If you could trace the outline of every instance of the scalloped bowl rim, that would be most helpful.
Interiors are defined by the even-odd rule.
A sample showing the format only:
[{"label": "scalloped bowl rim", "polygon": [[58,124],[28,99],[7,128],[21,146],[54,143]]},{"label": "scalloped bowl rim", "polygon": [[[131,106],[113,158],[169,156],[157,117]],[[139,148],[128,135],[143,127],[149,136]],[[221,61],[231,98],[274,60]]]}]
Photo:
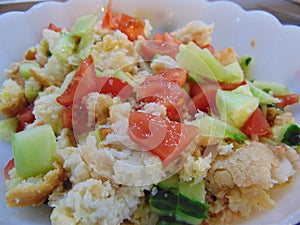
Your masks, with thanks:
[{"label": "scalloped bowl rim", "polygon": [[[154,0],[150,1],[126,0],[127,4],[114,4],[115,9],[119,11],[123,10],[127,13],[137,13],[131,5],[147,8],[151,14],[160,13],[172,2],[171,10],[166,13],[158,20],[154,17],[151,23],[155,26],[161,23],[166,27],[174,28],[174,25],[184,25],[192,15],[194,19],[202,19],[208,23],[214,23],[215,28],[212,36],[214,46],[218,49],[233,46],[239,55],[253,55],[255,66],[250,72],[254,74],[259,74],[259,79],[266,79],[271,75],[274,80],[287,84],[291,89],[299,94],[300,72],[300,65],[298,61],[300,53],[300,28],[293,25],[282,25],[277,18],[267,12],[258,10],[246,11],[233,2],[224,1],[208,2],[204,0],[188,0],[184,2],[185,10],[177,6],[184,3],[179,0]],[[25,12],[8,12],[0,15],[0,28],[1,32],[0,39],[0,72],[8,67],[11,62],[19,60],[27,48],[37,43],[41,37],[41,31],[50,21],[69,28],[77,17],[95,11],[99,11],[106,5],[106,1],[94,0],[71,0],[64,2],[44,2],[38,3]],[[300,221],[300,203],[295,203],[300,197],[300,193],[297,188],[300,184],[299,172],[293,183],[288,186],[286,191],[278,189],[275,195],[279,206],[270,212],[256,214],[254,219],[243,221],[243,225],[258,224],[294,224]],[[0,203],[0,224],[7,224],[29,224],[49,224],[49,209],[44,206],[38,208],[12,209],[6,208],[4,200],[5,187],[3,173],[0,173],[0,192],[1,196]],[[2,171],[5,165],[11,156],[9,143],[0,142],[1,149],[0,156],[0,163]],[[293,107],[298,123],[300,109]],[[155,6],[154,1],[160,4],[160,9],[153,10]],[[18,43],[20,33],[15,32],[22,32],[22,41]],[[242,34],[241,38],[236,41],[236,35]],[[271,223],[268,223],[268,215],[272,216]],[[0,81],[5,78],[1,75]],[[295,209],[290,209],[291,204]],[[274,54],[280,54],[276,58]],[[2,30],[6,31],[4,36]],[[80,7],[83,3],[85,7]],[[142,12],[147,14],[147,10]],[[216,12],[220,14],[212,14]]]}]

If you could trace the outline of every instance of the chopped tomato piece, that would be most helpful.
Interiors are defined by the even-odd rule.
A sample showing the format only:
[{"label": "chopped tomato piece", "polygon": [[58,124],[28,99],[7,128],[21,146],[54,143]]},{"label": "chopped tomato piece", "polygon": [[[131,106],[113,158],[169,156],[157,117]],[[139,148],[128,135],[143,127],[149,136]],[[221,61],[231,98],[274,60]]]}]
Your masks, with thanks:
[{"label": "chopped tomato piece", "polygon": [[172,81],[177,82],[179,86],[183,86],[185,83],[187,79],[187,76],[188,72],[186,70],[178,68],[171,68],[169,69],[160,70],[160,71],[154,73],[153,76],[160,76],[168,79]]},{"label": "chopped tomato piece", "polygon": [[154,40],[148,40],[144,41],[141,45],[141,53],[142,57],[146,60],[151,60],[155,54],[164,55],[170,56],[171,57],[175,59],[176,56],[179,51],[179,45],[180,43],[169,33],[164,33],[162,34],[156,34],[153,39]]},{"label": "chopped tomato piece", "polygon": [[173,43],[160,41],[151,40],[147,40],[143,42],[141,46],[141,54],[144,60],[151,60],[155,54],[170,56],[170,57],[175,58],[179,51],[178,45]]},{"label": "chopped tomato piece", "polygon": [[11,159],[7,164],[4,169],[4,175],[5,179],[10,179],[9,171],[15,167],[14,163],[14,159]]},{"label": "chopped tomato piece", "polygon": [[35,118],[33,111],[34,105],[29,105],[29,106],[23,109],[17,116],[18,121],[17,132],[24,130],[25,126],[34,122]]},{"label": "chopped tomato piece", "polygon": [[64,127],[66,128],[73,129],[75,135],[82,133],[88,130],[88,116],[87,109],[82,102],[82,98],[89,93],[94,91],[97,87],[96,78],[96,73],[93,61],[93,59],[90,55],[87,59],[83,60],[80,65],[78,70],[72,79],[69,85],[65,91],[62,95],[57,97],[57,102],[63,106],[64,106],[62,118]]},{"label": "chopped tomato piece", "polygon": [[248,135],[260,135],[258,136],[267,135],[270,131],[270,126],[266,118],[260,108],[257,108],[248,119],[241,129],[241,131]]},{"label": "chopped tomato piece", "polygon": [[108,28],[108,29],[115,25],[112,24],[113,20],[112,4],[112,0],[108,0],[108,2],[105,14],[102,20],[102,25],[100,25],[104,28]]},{"label": "chopped tomato piece", "polygon": [[216,95],[217,91],[220,87],[216,85],[200,85],[196,83],[197,84],[193,84],[193,88],[191,91],[193,94],[192,100],[190,102],[188,108],[189,113],[193,115],[194,114],[199,110],[203,111],[204,112],[215,111],[216,101]]},{"label": "chopped tomato piece", "polygon": [[287,105],[291,105],[296,103],[299,102],[299,95],[295,93],[291,93],[286,95],[280,96],[274,96],[280,100],[280,102],[274,104],[278,107],[283,108],[287,106]]},{"label": "chopped tomato piece", "polygon": [[62,30],[62,28],[55,25],[56,24],[50,23],[49,22],[48,29],[49,29],[56,32],[60,33]]},{"label": "chopped tomato piece", "polygon": [[235,89],[241,86],[246,84],[246,81],[245,80],[239,83],[232,83],[218,82],[218,84],[222,90],[226,90],[230,91]]},{"label": "chopped tomato piece", "polygon": [[180,121],[182,110],[185,105],[185,95],[184,91],[177,83],[170,80],[166,78],[158,76],[150,76],[138,87],[137,92],[137,101],[152,102],[157,102],[163,105],[167,108],[167,115],[171,120]]},{"label": "chopped tomato piece", "polygon": [[229,90],[227,91],[233,90],[241,86],[246,84],[246,82],[245,80],[239,83],[234,83],[218,82],[210,80],[206,80],[207,83],[204,83],[190,82],[190,96],[193,97],[201,92],[202,92],[201,86],[202,87],[208,85],[212,86],[213,85],[223,90]]},{"label": "chopped tomato piece", "polygon": [[92,92],[96,92],[104,94],[110,94],[113,96],[120,96],[121,99],[127,99],[131,94],[133,90],[133,87],[127,83],[115,77],[106,77],[104,76],[100,77],[96,76],[96,72],[93,61],[93,59],[90,55],[88,58],[83,61],[80,65],[78,70],[72,79],[69,85],[63,94],[57,97],[57,102],[63,106],[64,106],[63,113],[63,121],[64,127],[71,129],[76,125],[77,131],[83,131],[87,128],[88,120],[88,114],[87,110],[85,106],[82,102],[82,98],[88,94]]},{"label": "chopped tomato piece", "polygon": [[109,0],[106,12],[102,22],[102,27],[105,28],[115,30],[119,30],[127,35],[129,40],[133,41],[137,40],[137,39],[139,35],[144,36],[145,36],[144,31],[145,26],[145,22],[142,19],[136,18],[126,14],[119,14],[112,12],[112,2],[113,1]]},{"label": "chopped tomato piece", "polygon": [[96,80],[97,86],[97,90],[99,93],[106,94],[110,94],[115,97],[115,96],[119,96],[120,98],[124,100],[128,98],[131,94],[133,91],[133,87],[126,82],[125,82],[121,80],[116,77],[108,77],[102,76],[104,77],[97,77]]},{"label": "chopped tomato piece", "polygon": [[227,90],[233,90],[242,85],[246,84],[246,82],[245,81],[238,83],[231,83],[219,82],[208,80],[207,79],[207,83],[202,84],[202,83],[193,82],[189,83],[190,90],[189,91],[190,96],[192,100],[189,104],[189,113],[191,114],[195,114],[197,110],[198,109],[204,112],[207,112],[212,111],[217,114],[217,112],[215,109],[215,105],[216,93],[218,89]]},{"label": "chopped tomato piece", "polygon": [[[122,99],[126,99],[130,95],[133,90],[132,86],[125,82],[115,77],[97,77],[96,74],[94,64],[92,59],[93,58],[89,57],[81,63],[79,69],[73,78],[69,85],[65,91],[62,95],[57,97],[57,102],[65,106],[69,106],[73,104],[74,98],[81,98],[87,94],[94,91],[105,94],[111,94],[115,96],[119,95]],[[80,85],[80,88],[77,86]]]},{"label": "chopped tomato piece", "polygon": [[121,14],[121,17],[120,15],[119,20],[117,28],[119,30],[127,35],[129,40],[133,41],[137,40],[139,35],[141,36],[145,36],[144,31],[145,26],[145,22],[141,19],[132,17],[126,14]]},{"label": "chopped tomato piece", "polygon": [[[96,84],[94,81],[95,77],[96,77],[95,73],[95,69],[92,56],[90,54],[87,59],[83,60],[80,65],[78,70],[72,79],[70,83],[67,88],[63,94],[57,97],[57,102],[62,105],[64,106],[68,106],[72,105],[74,99],[75,93],[78,95],[83,96],[90,92],[96,88]],[[84,86],[82,85],[83,88],[78,89],[77,86],[78,88],[79,83],[84,77],[88,77],[85,80],[85,84]],[[80,93],[76,93],[77,90]]]},{"label": "chopped tomato piece", "polygon": [[203,84],[202,84],[195,82],[190,82],[189,85],[189,93],[190,97],[193,97],[202,92],[202,90],[201,86],[205,85]]},{"label": "chopped tomato piece", "polygon": [[128,130],[130,138],[136,143],[141,146],[148,150],[153,154],[159,157],[163,162],[166,165],[173,161],[176,158],[187,148],[198,134],[200,129],[191,125],[182,124],[174,121],[170,121],[157,116],[145,113],[139,112],[131,112],[129,116],[129,125]]}]

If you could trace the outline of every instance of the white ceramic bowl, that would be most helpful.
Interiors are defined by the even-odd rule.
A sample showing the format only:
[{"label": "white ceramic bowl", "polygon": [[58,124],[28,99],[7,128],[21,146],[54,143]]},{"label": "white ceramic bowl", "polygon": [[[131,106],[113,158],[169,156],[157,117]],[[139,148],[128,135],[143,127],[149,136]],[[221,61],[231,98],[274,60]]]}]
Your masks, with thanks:
[{"label": "white ceramic bowl", "polygon": [[[294,92],[300,93],[300,28],[295,26],[284,26],[274,17],[264,11],[245,11],[235,4],[228,2],[207,2],[203,0],[114,0],[113,5],[114,10],[150,18],[152,25],[160,30],[165,29],[173,29],[181,26],[191,20],[201,19],[209,23],[214,23],[213,44],[216,49],[228,47],[234,47],[239,55],[251,55],[254,59],[254,64],[250,75],[259,79],[275,81],[285,83]],[[107,1],[95,0],[71,0],[65,3],[55,2],[44,2],[36,5],[26,12],[10,12],[0,16],[0,82],[4,79],[4,69],[8,67],[10,63],[21,59],[26,49],[40,41],[42,29],[52,22],[63,27],[70,27],[78,16],[94,12],[102,13]],[[258,214],[243,222],[242,225],[259,224],[295,224],[300,221],[300,178],[299,173],[291,184],[282,189],[276,190],[273,195],[278,205],[274,210]],[[0,173],[0,224],[32,224],[42,225],[50,223],[49,216],[50,210],[45,206],[34,208],[30,207],[22,209],[8,209],[5,205],[4,195],[5,189],[3,172]],[[0,167],[1,172],[11,157],[10,143],[0,142]],[[298,124],[300,120],[300,106],[291,108],[295,113]],[[255,42],[255,46],[250,45]]]}]

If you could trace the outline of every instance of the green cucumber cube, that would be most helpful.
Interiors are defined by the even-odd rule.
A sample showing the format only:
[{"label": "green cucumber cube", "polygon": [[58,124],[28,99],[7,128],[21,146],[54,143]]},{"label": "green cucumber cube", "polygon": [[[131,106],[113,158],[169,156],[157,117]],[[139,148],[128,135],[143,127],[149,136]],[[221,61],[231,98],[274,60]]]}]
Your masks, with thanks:
[{"label": "green cucumber cube", "polygon": [[32,77],[25,81],[25,96],[28,101],[29,102],[33,102],[38,95],[38,94],[42,89],[42,85],[33,78]]},{"label": "green cucumber cube", "polygon": [[193,121],[192,124],[200,128],[200,136],[207,137],[212,137],[222,139],[227,138],[231,138],[237,141],[242,142],[243,142],[248,139],[247,135],[246,135],[241,131],[235,127],[230,125],[223,121],[213,117],[206,115],[202,117]]},{"label": "green cucumber cube", "polygon": [[247,120],[256,109],[259,105],[259,101],[256,97],[247,95],[247,94],[231,91],[226,91],[218,89],[216,97],[216,102],[217,108],[219,112],[221,120],[225,121],[226,122],[235,127],[240,128],[244,125]]},{"label": "green cucumber cube", "polygon": [[70,56],[74,53],[76,45],[76,38],[67,33],[60,33],[59,36],[57,43],[52,53],[59,59],[62,60],[67,60],[69,56]]},{"label": "green cucumber cube", "polygon": [[259,99],[260,104],[271,104],[280,102],[280,100],[279,99],[274,97],[268,93],[252,84],[253,83],[248,82],[247,85],[249,85],[251,91],[253,95]]},{"label": "green cucumber cube", "polygon": [[215,58],[213,56],[207,49],[202,49],[192,42],[189,42],[187,45],[181,44],[179,48],[179,52],[176,57],[176,60],[179,66],[186,69],[190,72],[190,76],[197,82],[201,81],[203,77],[209,78],[213,80],[218,80],[216,75],[220,76],[224,76],[226,72],[222,64]]},{"label": "green cucumber cube", "polygon": [[225,65],[226,75],[223,79],[222,77],[222,80],[223,82],[234,83],[239,83],[243,81],[244,79],[244,73],[238,61],[234,61],[234,62],[226,66]]},{"label": "green cucumber cube", "polygon": [[20,64],[20,68],[19,70],[24,79],[27,80],[31,77],[31,74],[30,69],[33,68],[38,68],[41,66],[35,61],[31,61],[33,62],[27,61],[29,62],[24,62]]},{"label": "green cucumber cube", "polygon": [[290,93],[288,87],[283,84],[276,82],[264,81],[260,80],[256,80],[252,82],[254,85],[262,90],[267,91],[271,91],[272,93],[273,94],[279,96],[285,95]]},{"label": "green cucumber cube", "polygon": [[47,124],[28,129],[14,134],[12,136],[12,150],[16,168],[18,175],[24,178],[35,176],[46,173],[53,168],[53,163],[55,160],[55,154],[57,147],[56,138],[51,126]]},{"label": "green cucumber cube", "polygon": [[214,80],[221,81],[219,82],[238,83],[244,81],[244,74],[238,61],[236,61],[231,64],[224,66],[214,56],[207,48],[200,49],[194,42],[190,42],[186,45],[182,44],[179,48],[179,52],[176,57],[176,60],[179,66],[188,70],[191,77],[194,81],[200,82],[204,78],[208,78]]},{"label": "green cucumber cube", "polygon": [[94,14],[84,15],[77,19],[71,30],[71,34],[75,36],[81,37],[87,34],[91,33],[96,23],[98,18],[98,14],[96,13],[92,13]]},{"label": "green cucumber cube", "polygon": [[195,185],[193,181],[187,182],[180,182],[179,185],[179,193],[177,206],[176,211],[176,220],[179,221],[187,223],[187,224],[196,225],[200,224],[202,220],[203,219],[207,218],[208,205],[205,202],[205,193],[206,195],[205,186],[205,181],[203,180]]}]

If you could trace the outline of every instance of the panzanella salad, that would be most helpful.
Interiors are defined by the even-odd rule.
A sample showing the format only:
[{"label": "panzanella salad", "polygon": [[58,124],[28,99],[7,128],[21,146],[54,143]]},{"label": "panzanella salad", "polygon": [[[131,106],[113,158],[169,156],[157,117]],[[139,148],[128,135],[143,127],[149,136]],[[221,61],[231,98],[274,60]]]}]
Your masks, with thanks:
[{"label": "panzanella salad", "polygon": [[298,95],[290,92],[286,86],[275,82],[252,79],[248,76],[250,66],[256,63],[250,56],[238,56],[233,47],[214,49],[211,36],[214,27],[202,21],[193,21],[171,32],[153,33],[150,21],[122,13],[113,12],[110,0],[104,16],[100,19],[98,12],[78,18],[72,27],[67,28],[51,23],[42,32],[42,40],[26,51],[23,59],[10,65],[5,72],[7,78],[2,84],[0,92],[0,110],[7,117],[0,121],[0,138],[12,142],[12,158],[7,164],[4,171],[6,182],[6,203],[8,207],[21,207],[47,204],[52,208],[51,223],[56,225],[69,224],[83,225],[98,224],[112,225],[123,224],[186,224],[190,225],[211,224],[231,224],[236,220],[250,217],[254,211],[269,210],[277,206],[272,198],[271,191],[291,181],[299,168],[300,129],[291,113],[285,107],[298,102]]}]

